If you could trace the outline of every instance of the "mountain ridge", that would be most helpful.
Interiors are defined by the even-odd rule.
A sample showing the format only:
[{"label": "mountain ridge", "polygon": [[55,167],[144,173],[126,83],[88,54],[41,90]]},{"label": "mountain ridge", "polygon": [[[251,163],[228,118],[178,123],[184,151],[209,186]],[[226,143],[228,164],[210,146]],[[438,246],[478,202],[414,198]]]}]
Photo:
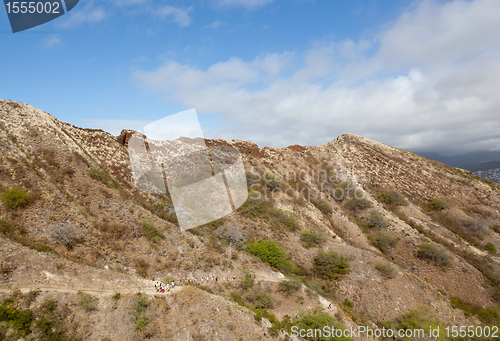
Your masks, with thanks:
[{"label": "mountain ridge", "polygon": [[[345,327],[363,325],[381,327],[415,311],[445,324],[476,325],[482,323],[478,315],[466,315],[449,297],[454,297],[482,308],[498,307],[499,269],[500,260],[491,247],[500,249],[500,186],[474,177],[468,172],[352,134],[347,133],[326,144],[312,147],[260,148],[253,142],[238,140],[206,140],[207,145],[231,145],[240,151],[244,161],[250,197],[237,212],[212,223],[183,232],[179,230],[169,195],[142,194],[134,187],[128,159],[127,138],[132,132],[125,130],[117,137],[103,131],[77,128],[26,104],[0,101],[0,190],[3,196],[12,188],[27,193],[31,200],[21,207],[11,208],[5,201],[0,204],[2,254],[5,282],[0,289],[14,288],[25,276],[48,285],[56,280],[43,272],[45,267],[62,278],[72,278],[81,282],[83,288],[92,286],[92,280],[70,269],[81,266],[129,276],[131,282],[169,277],[176,279],[215,276],[232,279],[223,284],[193,285],[189,292],[172,294],[167,300],[172,308],[176,297],[187,303],[194,296],[208,310],[193,317],[179,309],[170,319],[184,321],[181,328],[170,322],[153,318],[143,330],[133,331],[134,322],[126,319],[117,323],[130,332],[119,337],[125,340],[143,339],[148,335],[159,338],[194,339],[205,332],[207,339],[227,340],[232,330],[243,336],[243,330],[256,339],[270,339],[270,330],[284,340],[288,316],[303,315],[315,307],[323,307],[327,315]],[[318,256],[334,251],[347,260],[349,272],[325,277],[318,269]],[[270,240],[277,244],[289,259],[288,267],[279,268],[264,261],[256,250]],[[111,298],[103,298],[93,313],[84,313],[72,305],[69,309],[82,329],[88,329],[95,319],[110,313],[105,306],[112,304]],[[421,249],[424,244],[434,245],[450,258],[446,266],[426,258]],[[266,309],[279,323],[269,316],[242,327],[235,316],[257,316],[259,309]],[[209,318],[223,309],[228,312],[226,323],[210,324]],[[281,290],[288,284],[269,280],[278,277],[300,285],[288,295]],[[87,339],[113,338],[105,327],[99,327]],[[126,316],[133,305],[133,296],[127,296],[127,304],[120,303],[120,316]],[[246,274],[268,273],[249,286],[245,284]],[[25,250],[33,263],[41,262],[32,268],[13,250]],[[59,303],[76,299],[73,293],[56,296]],[[157,312],[156,299],[149,295],[150,313]],[[41,298],[32,304],[36,308],[44,303]],[[383,267],[391,270],[384,276]]]}]

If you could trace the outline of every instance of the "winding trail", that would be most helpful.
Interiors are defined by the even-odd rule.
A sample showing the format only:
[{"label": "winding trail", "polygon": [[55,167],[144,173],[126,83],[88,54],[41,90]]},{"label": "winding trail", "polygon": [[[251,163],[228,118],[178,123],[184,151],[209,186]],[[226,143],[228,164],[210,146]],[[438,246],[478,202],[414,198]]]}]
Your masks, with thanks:
[{"label": "winding trail", "polygon": [[163,294],[156,291],[154,287],[155,282],[151,281],[151,285],[142,287],[133,286],[129,288],[124,287],[112,288],[105,286],[98,288],[93,287],[89,288],[82,287],[80,288],[72,288],[65,285],[39,285],[35,284],[27,286],[25,285],[16,285],[12,283],[6,288],[4,284],[0,288],[0,292],[5,293],[10,293],[12,290],[19,289],[23,294],[33,290],[51,291],[54,292],[75,294],[81,291],[98,296],[102,296],[113,295],[118,292],[124,294],[141,292],[150,295],[167,295],[181,291],[185,286],[175,286],[175,288]]}]

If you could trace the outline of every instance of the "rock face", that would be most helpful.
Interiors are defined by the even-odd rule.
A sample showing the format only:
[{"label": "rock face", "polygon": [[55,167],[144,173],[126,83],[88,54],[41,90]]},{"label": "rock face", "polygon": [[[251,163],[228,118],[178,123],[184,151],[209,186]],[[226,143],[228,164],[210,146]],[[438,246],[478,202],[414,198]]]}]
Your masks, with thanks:
[{"label": "rock face", "polygon": [[[103,272],[138,283],[138,276],[153,278],[231,278],[224,286],[211,281],[200,290],[193,287],[169,303],[183,327],[151,321],[149,331],[134,332],[128,318],[119,321],[132,335],[129,339],[150,333],[160,339],[192,339],[198,335],[207,335],[207,339],[228,339],[229,335],[255,335],[252,339],[271,338],[265,323],[252,322],[253,312],[234,303],[239,302],[249,308],[260,307],[252,297],[266,291],[275,303],[264,306],[279,319],[332,303],[333,309],[327,311],[345,326],[365,325],[378,326],[424,306],[445,324],[468,325],[480,323],[475,316],[467,317],[450,303],[450,296],[483,308],[497,306],[500,266],[494,250],[500,248],[500,187],[464,171],[352,134],[345,134],[330,143],[315,147],[261,148],[249,141],[205,140],[207,146],[232,146],[243,155],[250,194],[249,200],[233,214],[217,221],[185,232],[180,232],[169,194],[142,194],[133,183],[127,147],[133,132],[125,129],[117,138],[101,130],[81,129],[58,120],[49,114],[25,104],[0,100],[0,190],[5,193],[14,188],[29,194],[30,199],[14,208],[5,201],[0,204],[1,247],[4,288],[20,285],[24,278],[33,278],[33,283],[50,280],[44,272],[58,274],[51,287],[64,285],[65,278],[72,278],[91,288],[96,287],[87,274],[92,271],[105,282]],[[252,254],[246,243],[272,239],[285,250],[296,269],[295,274],[278,266],[273,269]],[[329,279],[321,276],[316,263],[318,253],[335,251],[349,261],[349,273]],[[288,295],[279,285],[283,277],[301,280],[304,285]],[[255,275],[254,289],[246,288],[238,283],[248,273]],[[40,251],[52,251],[60,258],[61,268],[53,269],[54,264]],[[107,337],[105,324],[87,338],[98,340]],[[192,299],[206,313],[181,308]],[[91,326],[93,317],[79,316],[81,326]],[[238,237],[238,244],[228,235],[219,231],[229,231]],[[431,244],[434,248],[427,252],[421,244]],[[84,276],[74,269],[88,267]],[[212,316],[226,313],[226,320]],[[31,256],[17,257],[20,251]]]}]

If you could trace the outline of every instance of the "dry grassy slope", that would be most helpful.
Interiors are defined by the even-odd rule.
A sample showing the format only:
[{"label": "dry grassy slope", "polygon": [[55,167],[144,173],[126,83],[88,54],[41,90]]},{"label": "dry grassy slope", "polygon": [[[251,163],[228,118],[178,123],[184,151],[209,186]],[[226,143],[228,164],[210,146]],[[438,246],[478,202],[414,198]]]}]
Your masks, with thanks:
[{"label": "dry grassy slope", "polygon": [[[151,281],[73,263],[50,254],[40,253],[27,249],[6,241],[0,240],[0,252],[6,261],[15,269],[9,279],[9,283],[0,283],[0,300],[6,298],[12,289],[19,288],[24,292],[31,290],[42,290],[40,294],[29,308],[34,309],[48,300],[55,300],[62,306],[68,305],[72,322],[67,324],[67,328],[86,340],[140,340],[147,335],[152,335],[160,340],[185,340],[211,334],[210,340],[264,340],[265,328],[255,323],[251,312],[221,298],[193,287],[177,287],[172,294],[155,294]],[[150,304],[146,311],[151,318],[151,322],[143,333],[133,332],[134,324],[130,322],[131,316],[131,309],[139,292],[148,293]],[[88,312],[78,303],[77,290],[83,290],[97,298],[99,307],[96,311]],[[116,293],[120,293],[122,298],[116,301],[111,297]]]},{"label": "dry grassy slope", "polygon": [[[456,257],[454,265],[451,269],[443,270],[415,257],[417,244],[430,241],[372,198],[372,191],[383,188],[395,188],[410,200],[410,206],[398,209],[415,221],[431,227],[434,231],[462,248],[490,259],[494,265],[494,271],[498,272],[498,258],[490,256],[465,242],[454,233],[431,220],[426,209],[428,200],[434,198],[444,198],[451,204],[447,210],[452,216],[465,211],[475,211],[469,216],[483,218],[492,226],[499,224],[499,191],[497,186],[492,186],[472,177],[467,173],[404,151],[393,148],[352,134],[344,134],[335,141],[323,146],[302,148],[299,152],[288,149],[265,150],[266,156],[248,161],[262,173],[266,171],[283,176],[289,172],[309,169],[309,173],[318,174],[320,163],[327,162],[333,165],[338,176],[360,186],[375,208],[384,214],[391,223],[388,231],[401,240],[393,257],[403,268],[403,276],[385,282],[373,268],[378,252],[368,245],[365,235],[357,225],[347,220],[345,211],[336,201],[321,197],[334,206],[333,222],[344,233],[346,243],[334,244],[328,247],[350,256],[355,268],[347,280],[341,281],[339,294],[352,300],[360,312],[364,311],[377,318],[384,319],[390,318],[419,304],[439,305],[441,301],[436,295],[436,291],[422,281],[426,276],[432,286],[467,301],[482,305],[492,304],[492,300],[483,275],[461,257]],[[294,206],[287,199],[280,204],[301,213],[303,220],[328,228],[329,223],[316,218],[321,215],[311,203],[305,207]],[[284,243],[296,258],[311,262],[314,254],[301,248],[295,236],[291,236]],[[500,245],[498,234],[489,230],[484,240],[494,244],[498,249]],[[320,188],[313,178],[305,176],[308,188]],[[442,314],[454,314],[443,306]]]},{"label": "dry grassy slope", "polygon": [[[443,223],[443,218],[481,217],[492,227],[499,224],[499,190],[457,169],[351,134],[345,134],[328,144],[315,147],[259,148],[251,142],[243,141],[209,140],[208,145],[231,145],[241,150],[247,170],[262,174],[267,172],[284,178],[291,172],[301,172],[305,180],[299,189],[320,193],[317,200],[325,201],[333,207],[332,215],[324,215],[313,203],[297,199],[297,192],[292,188],[273,200],[273,206],[298,213],[301,230],[315,226],[327,236],[327,242],[320,248],[305,249],[299,241],[300,232],[289,232],[270,227],[267,221],[249,219],[237,213],[209,226],[182,234],[176,226],[156,216],[155,202],[163,202],[161,197],[142,196],[134,190],[128,165],[127,140],[131,132],[125,130],[119,138],[98,130],[81,129],[60,121],[48,114],[25,104],[0,101],[0,185],[4,188],[17,187],[32,193],[38,199],[22,210],[13,210],[0,205],[0,218],[26,228],[28,241],[51,245],[61,258],[102,269],[106,266],[112,271],[136,275],[138,260],[145,261],[147,277],[171,275],[182,277],[214,275],[223,276],[235,274],[239,277],[246,271],[272,273],[269,268],[253,257],[214,238],[213,230],[222,223],[238,226],[246,235],[247,240],[266,238],[274,239],[284,246],[298,264],[310,269],[318,249],[336,251],[350,257],[352,272],[339,282],[335,302],[339,307],[338,317],[347,324],[354,323],[342,313],[342,303],[346,297],[355,304],[350,314],[358,317],[358,321],[369,323],[391,319],[422,304],[428,305],[446,322],[465,323],[463,313],[451,308],[447,299],[435,289],[441,289],[449,295],[484,306],[493,304],[490,287],[482,273],[462,257],[456,254],[452,268],[442,269],[415,257],[417,245],[430,240],[399,218],[402,214],[465,251],[488,258],[494,273],[498,273],[498,258],[472,246]],[[401,239],[397,247],[386,256],[371,245],[362,229],[355,223],[351,212],[346,211],[345,203],[326,197],[316,176],[329,163],[340,181],[348,181],[356,186],[389,223],[386,232]],[[262,284],[283,303],[270,310],[279,317],[320,304],[319,297],[311,298],[305,290],[287,299],[277,292],[275,283],[262,274]],[[393,210],[378,203],[373,196],[378,190],[394,188],[405,195],[410,205]],[[77,228],[81,237],[74,247],[69,249],[53,238],[53,230],[63,223]],[[148,220],[165,232],[165,239],[153,246],[140,233],[140,220]],[[109,188],[89,175],[90,168],[104,167],[115,180],[119,188]],[[396,260],[397,276],[387,280],[374,268],[378,262]],[[444,198],[451,204],[438,216],[427,212],[426,205],[431,198]],[[500,249],[500,237],[489,228],[484,238]],[[116,225],[118,230],[105,231],[98,228],[104,222]],[[221,288],[219,294],[227,295],[232,289]],[[73,176],[63,171],[68,168],[74,171]],[[20,275],[13,270],[12,281]],[[284,190],[290,182],[285,181]]]}]

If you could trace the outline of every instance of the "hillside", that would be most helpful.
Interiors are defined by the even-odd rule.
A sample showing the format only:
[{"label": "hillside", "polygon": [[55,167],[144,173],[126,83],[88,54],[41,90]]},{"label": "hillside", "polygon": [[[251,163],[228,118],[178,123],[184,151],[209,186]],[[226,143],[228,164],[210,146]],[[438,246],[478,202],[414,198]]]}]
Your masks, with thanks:
[{"label": "hillside", "polygon": [[471,172],[484,171],[492,169],[496,169],[500,168],[500,161],[495,161],[491,162],[487,162],[474,164],[465,165],[461,168],[471,171]]},{"label": "hillside", "polygon": [[[233,146],[242,153],[250,197],[235,213],[208,224],[184,232],[179,229],[169,194],[145,194],[134,188],[127,148],[132,131],[123,131],[118,138],[100,130],[82,129],[60,121],[47,113],[23,103],[0,101],[0,250],[1,258],[0,287],[0,339],[15,340],[30,335],[35,339],[54,336],[53,340],[243,340],[286,339],[293,325],[308,326],[323,321],[346,328],[358,326],[401,328],[408,325],[472,326],[500,323],[500,260],[495,251],[500,248],[500,185],[474,177],[468,172],[349,133],[327,144],[314,147],[261,148],[249,141],[206,140],[208,146]],[[176,280],[176,290],[167,294],[156,294],[153,279]],[[218,282],[198,284],[204,278],[219,278]],[[180,279],[196,279],[198,283],[182,285]]]}]

